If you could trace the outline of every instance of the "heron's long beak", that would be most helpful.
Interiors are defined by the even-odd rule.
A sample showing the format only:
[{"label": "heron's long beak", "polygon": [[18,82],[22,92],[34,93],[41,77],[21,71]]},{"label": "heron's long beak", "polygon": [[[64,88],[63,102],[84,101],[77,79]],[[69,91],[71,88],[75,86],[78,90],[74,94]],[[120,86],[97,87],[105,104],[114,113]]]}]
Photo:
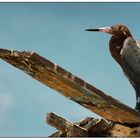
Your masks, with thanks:
[{"label": "heron's long beak", "polygon": [[113,34],[113,31],[111,27],[102,27],[104,28],[92,29],[87,29],[84,31],[96,31],[103,32],[111,34]]}]

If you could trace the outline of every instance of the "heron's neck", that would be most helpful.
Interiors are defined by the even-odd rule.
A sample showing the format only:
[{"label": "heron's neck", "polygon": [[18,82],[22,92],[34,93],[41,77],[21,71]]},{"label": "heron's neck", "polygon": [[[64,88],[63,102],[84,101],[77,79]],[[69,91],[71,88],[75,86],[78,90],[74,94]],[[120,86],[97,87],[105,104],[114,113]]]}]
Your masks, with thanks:
[{"label": "heron's neck", "polygon": [[112,36],[110,40],[109,45],[110,52],[112,56],[119,64],[120,65],[122,66],[121,61],[121,59],[120,52],[123,47],[123,44],[125,40],[127,37],[125,36],[115,35],[113,36]]}]

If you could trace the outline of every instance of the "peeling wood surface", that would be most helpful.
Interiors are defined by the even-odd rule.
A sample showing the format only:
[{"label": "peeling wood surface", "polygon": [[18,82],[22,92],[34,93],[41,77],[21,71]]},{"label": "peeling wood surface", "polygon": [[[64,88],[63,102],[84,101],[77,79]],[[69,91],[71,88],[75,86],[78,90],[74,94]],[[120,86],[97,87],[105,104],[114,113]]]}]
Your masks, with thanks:
[{"label": "peeling wood surface", "polygon": [[56,90],[62,94],[66,97],[83,106],[93,112],[94,112],[99,115],[108,120],[115,122],[123,123],[134,124],[140,123],[140,113],[131,108],[126,105],[123,104],[117,100],[107,95],[103,92],[76,76],[65,70],[59,66],[33,52],[22,52],[10,50],[2,49],[0,49],[0,58],[20,69],[35,79],[55,90]]},{"label": "peeling wood surface", "polygon": [[[121,124],[113,123],[109,121],[106,121],[102,119],[101,120],[92,118],[86,118],[81,121],[73,123],[59,116],[54,113],[48,113],[47,116],[47,120],[46,122],[51,125],[55,127],[55,128],[59,130],[50,136],[48,137],[140,137],[140,125],[125,125]],[[60,126],[61,124],[61,128]]]},{"label": "peeling wood surface", "polygon": [[[79,122],[73,123],[59,116],[54,113],[48,113],[47,116],[47,120],[46,122],[52,126],[59,130],[50,136],[48,137],[84,137],[103,136],[107,136],[109,128],[111,128],[112,124],[110,123],[108,123],[104,120],[103,119],[101,120],[91,118],[87,118]],[[106,128],[104,127],[100,127],[102,126],[106,126]]]},{"label": "peeling wood surface", "polygon": [[112,129],[109,130],[110,136],[111,137],[119,137],[117,138],[124,137],[130,137],[128,138],[133,137],[140,137],[140,125],[136,126],[132,126],[119,124],[114,124],[114,127],[113,125]]},{"label": "peeling wood surface", "polygon": [[53,113],[48,113],[47,118],[47,123],[55,127],[59,130],[62,130],[58,132],[57,132],[50,137],[54,137],[56,136],[57,138],[57,135],[68,137],[87,137],[88,135],[88,134],[87,130],[75,124],[74,124],[67,120]]}]

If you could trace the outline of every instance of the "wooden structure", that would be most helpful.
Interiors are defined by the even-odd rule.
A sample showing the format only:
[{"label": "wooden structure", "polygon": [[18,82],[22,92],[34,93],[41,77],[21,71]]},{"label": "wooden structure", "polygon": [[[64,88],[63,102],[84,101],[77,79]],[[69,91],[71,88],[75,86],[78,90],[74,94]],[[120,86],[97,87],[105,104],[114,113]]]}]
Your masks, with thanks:
[{"label": "wooden structure", "polygon": [[113,134],[119,126],[119,131],[126,130],[123,128],[128,128],[126,134],[118,136],[132,136],[134,133],[136,137],[140,135],[138,130],[140,122],[140,113],[131,108],[115,99],[110,96],[106,95],[105,93],[88,83],[57,65],[44,58],[33,52],[21,52],[14,50],[0,49],[0,58],[14,66],[20,69],[35,79],[64,95],[66,97],[74,101],[93,112],[99,115],[110,122],[107,123],[105,120],[99,120],[91,118],[86,119],[81,122],[77,123],[72,123],[50,112],[47,117],[47,123],[55,127],[60,130],[51,136],[57,137],[56,136],[74,137],[79,136],[77,137],[103,136],[117,136]]},{"label": "wooden structure", "polygon": [[88,118],[88,117],[79,122],[77,122],[73,123],[53,113],[48,113],[46,122],[59,130],[50,136],[48,137],[140,137],[140,126],[135,124],[135,125],[126,124],[114,123],[110,121],[105,121],[104,119],[98,120],[100,119]]}]

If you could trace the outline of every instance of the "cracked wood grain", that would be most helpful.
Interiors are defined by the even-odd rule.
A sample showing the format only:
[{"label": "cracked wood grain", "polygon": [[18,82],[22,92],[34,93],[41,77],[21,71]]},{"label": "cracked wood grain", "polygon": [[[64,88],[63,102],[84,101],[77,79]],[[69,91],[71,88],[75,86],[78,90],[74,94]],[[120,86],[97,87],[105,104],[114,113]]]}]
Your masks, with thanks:
[{"label": "cracked wood grain", "polygon": [[135,124],[140,123],[140,113],[131,108],[115,99],[110,96],[107,95],[102,91],[93,86],[85,81],[69,72],[57,65],[33,52],[25,52],[27,51],[22,52],[14,50],[12,50],[0,49],[0,58],[12,65],[23,71],[29,75],[33,78],[37,80],[51,88],[57,91],[66,97],[83,106],[84,107],[110,121],[122,123]]}]

